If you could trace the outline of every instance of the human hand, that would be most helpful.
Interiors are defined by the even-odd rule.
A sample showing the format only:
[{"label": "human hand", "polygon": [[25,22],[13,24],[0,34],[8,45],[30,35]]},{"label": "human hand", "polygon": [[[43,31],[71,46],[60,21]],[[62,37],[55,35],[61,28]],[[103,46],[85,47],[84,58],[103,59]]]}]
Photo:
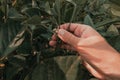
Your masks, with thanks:
[{"label": "human hand", "polygon": [[[83,60],[83,63],[88,70],[96,77],[103,80],[114,80],[117,76],[117,80],[120,79],[119,75],[120,77],[120,68],[119,70],[120,64],[116,63],[119,62],[120,62],[120,56],[117,51],[112,48],[105,40],[101,35],[92,28],[89,26],[81,24],[77,24],[71,23],[70,28],[69,26],[68,28],[69,24],[65,24],[61,25],[59,30],[58,31],[58,37],[66,44],[61,44],[62,48],[65,48],[75,50],[78,52]],[[54,36],[53,34],[52,39],[49,44],[52,46],[56,46],[58,44],[56,44],[57,39],[55,35]]]}]

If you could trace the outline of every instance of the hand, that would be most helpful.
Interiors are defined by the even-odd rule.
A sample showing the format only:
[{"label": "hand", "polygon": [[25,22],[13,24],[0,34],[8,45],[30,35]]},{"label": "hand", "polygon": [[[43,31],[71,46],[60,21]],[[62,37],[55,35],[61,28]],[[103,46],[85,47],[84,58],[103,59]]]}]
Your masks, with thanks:
[{"label": "hand", "polygon": [[[99,79],[106,80],[120,80],[120,56],[117,51],[110,46],[101,35],[92,28],[89,26],[81,24],[77,24],[73,23],[68,28],[69,24],[65,24],[61,25],[59,30],[58,31],[58,37],[66,44],[61,44],[62,48],[70,49],[75,50],[79,53],[83,61],[83,63],[88,70],[96,77]],[[52,39],[49,44],[52,46],[56,46],[57,44],[56,39],[57,41],[56,35],[54,35],[53,34]]]}]

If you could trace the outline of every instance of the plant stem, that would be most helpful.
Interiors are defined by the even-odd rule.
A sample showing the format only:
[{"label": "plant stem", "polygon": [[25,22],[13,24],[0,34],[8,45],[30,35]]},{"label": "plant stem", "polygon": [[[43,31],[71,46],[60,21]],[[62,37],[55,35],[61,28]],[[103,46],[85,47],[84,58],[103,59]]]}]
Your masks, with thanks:
[{"label": "plant stem", "polygon": [[32,0],[32,6],[34,9],[35,5],[36,7],[35,0]]},{"label": "plant stem", "polygon": [[58,29],[60,29],[61,19],[61,4],[60,0],[59,1],[59,5],[58,16],[58,25],[59,23]]},{"label": "plant stem", "polygon": [[4,21],[5,23],[8,17],[8,11],[9,7],[8,2],[9,1],[5,0],[5,5],[4,3],[5,7],[5,14]]}]

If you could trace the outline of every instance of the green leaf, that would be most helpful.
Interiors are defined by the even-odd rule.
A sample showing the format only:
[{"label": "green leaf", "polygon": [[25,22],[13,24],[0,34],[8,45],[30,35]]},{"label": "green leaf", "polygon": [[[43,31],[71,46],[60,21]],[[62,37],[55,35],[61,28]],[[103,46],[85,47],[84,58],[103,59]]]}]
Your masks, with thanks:
[{"label": "green leaf", "polygon": [[120,6],[113,4],[111,4],[111,13],[115,16],[116,16],[120,17]]},{"label": "green leaf", "polygon": [[65,0],[67,1],[71,3],[72,3],[72,4],[74,7],[73,12],[71,17],[70,22],[74,21],[74,19],[76,15],[76,8],[77,10],[76,3],[74,1],[70,0]]},{"label": "green leaf", "polygon": [[23,69],[22,67],[14,65],[9,64],[6,66],[5,73],[6,78],[4,79],[9,80],[13,80],[13,77],[15,77],[17,73]]},{"label": "green leaf", "polygon": [[91,17],[88,15],[86,15],[84,19],[84,24],[88,25],[94,28],[95,28],[95,26],[93,22]]},{"label": "green leaf", "polygon": [[111,1],[113,3],[118,5],[119,7],[120,3],[120,0],[108,0]]},{"label": "green leaf", "polygon": [[8,18],[16,20],[22,20],[26,19],[26,17],[18,13],[14,8],[10,8],[8,14]]},{"label": "green leaf", "polygon": [[59,15],[60,14],[61,4],[61,0],[55,0],[55,2],[54,7],[55,7],[58,14]]},{"label": "green leaf", "polygon": [[55,0],[55,4],[54,7],[56,11],[56,12],[58,15],[58,25],[62,24],[61,23],[61,0]]},{"label": "green leaf", "polygon": [[120,21],[120,18],[114,18],[112,19],[107,19],[102,21],[95,24],[95,27],[100,27],[105,25],[108,24],[114,23]]},{"label": "green leaf", "polygon": [[24,56],[20,55],[14,55],[14,56],[9,59],[8,59],[10,64],[13,65],[20,67],[24,67],[26,63],[25,60],[26,62],[26,58]]},{"label": "green leaf", "polygon": [[108,36],[118,36],[119,34],[119,32],[117,28],[115,28],[117,27],[112,24],[107,30],[107,32],[106,32]]},{"label": "green leaf", "polygon": [[27,75],[24,80],[30,80],[29,77],[29,75]]},{"label": "green leaf", "polygon": [[[32,79],[30,80],[49,80],[47,79],[54,80],[62,80],[60,79],[65,80],[66,80],[65,77],[64,73],[62,72],[63,71],[58,68],[60,67],[56,65],[58,64],[52,59],[50,59],[46,61],[42,61],[35,69],[32,74]],[[52,64],[52,65],[51,66],[51,64]]]},{"label": "green leaf", "polygon": [[76,5],[74,1],[72,0],[65,0],[73,4],[74,5]]},{"label": "green leaf", "polygon": [[23,24],[24,24],[27,25],[25,24],[30,25],[40,25],[41,23],[41,17],[36,15],[31,17],[30,18],[22,23]]},{"label": "green leaf", "polygon": [[50,40],[51,36],[51,34],[41,34],[42,37],[48,40]]},{"label": "green leaf", "polygon": [[28,38],[25,38],[24,42],[17,48],[16,52],[19,54],[25,55],[29,55],[32,51],[32,47],[30,41],[31,40],[27,37]]},{"label": "green leaf", "polygon": [[51,9],[49,3],[50,2],[46,2],[45,7],[45,11],[50,15],[52,15]]},{"label": "green leaf", "polygon": [[25,14],[26,16],[31,17],[36,15],[40,16],[41,15],[41,11],[40,8],[36,7],[34,8],[25,6],[21,11],[21,13]]},{"label": "green leaf", "polygon": [[85,72],[87,73],[82,72],[84,71],[82,67],[80,67],[80,59],[76,56],[65,56],[63,57],[58,57],[52,58],[42,61],[41,62],[35,69],[32,74],[32,79],[30,80],[49,80],[47,79],[54,80],[83,80],[83,79],[87,80],[90,78],[86,77],[85,79],[84,75],[89,73]]},{"label": "green leaf", "polygon": [[[80,61],[79,58],[74,58],[74,57],[71,57],[67,59],[67,58],[66,59],[65,58],[60,58],[60,60],[62,60],[61,64],[64,65],[63,67],[60,65],[60,67],[64,68],[62,70],[67,72],[65,72],[66,73],[65,75],[66,75],[66,78],[67,80],[75,80],[76,78],[78,78],[78,75],[77,74],[78,74],[78,70],[79,70],[78,67],[80,65]],[[71,59],[73,58],[73,59],[76,59],[72,62],[72,65],[70,61],[71,61]],[[66,62],[66,65],[62,64]],[[63,70],[66,69],[66,70]],[[63,61],[63,60],[65,60]],[[66,60],[68,60],[66,61]],[[70,58],[71,58],[71,59]],[[59,62],[58,62],[59,63]],[[69,64],[69,65],[68,64]],[[70,64],[71,64],[71,65]]]},{"label": "green leaf", "polygon": [[11,20],[10,19],[7,23],[3,24],[0,28],[0,39],[1,37],[0,42],[0,55],[1,59],[2,59],[8,55],[13,51],[20,45],[21,45],[22,41],[23,43],[24,38],[23,33],[24,35],[25,29],[22,29],[19,23],[17,22],[15,22]]}]

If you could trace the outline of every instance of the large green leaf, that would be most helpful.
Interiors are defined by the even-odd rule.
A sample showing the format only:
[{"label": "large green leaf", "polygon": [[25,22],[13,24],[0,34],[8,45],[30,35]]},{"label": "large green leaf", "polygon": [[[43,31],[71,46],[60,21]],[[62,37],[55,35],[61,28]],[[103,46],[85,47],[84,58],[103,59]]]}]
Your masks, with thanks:
[{"label": "large green leaf", "polygon": [[41,23],[41,17],[36,15],[34,16],[33,16],[24,21],[22,24],[27,25],[40,25]]},{"label": "large green leaf", "polygon": [[18,13],[14,8],[10,8],[8,14],[8,18],[15,20],[20,20],[18,21],[23,20],[27,18],[21,14]]},{"label": "large green leaf", "polygon": [[6,67],[5,72],[6,80],[13,80],[13,76],[14,78],[16,74],[23,69],[21,66],[18,66],[14,64],[15,65],[7,64]]},{"label": "large green leaf", "polygon": [[0,26],[0,57],[3,58],[5,57],[12,52],[22,43],[24,39],[23,35],[25,31],[24,29],[20,29],[22,28],[19,23],[11,20],[7,21],[9,22],[3,24],[3,25]]},{"label": "large green leaf", "polygon": [[35,69],[32,74],[32,80],[87,80],[89,79],[88,75],[85,79],[85,75],[89,73],[84,73],[84,69],[81,67],[80,60],[77,56],[65,56],[67,57],[63,56],[65,57],[59,57],[51,58],[41,62]]},{"label": "large green leaf", "polygon": [[57,14],[58,20],[58,25],[62,24],[61,23],[61,0],[55,0],[55,3],[54,8]]},{"label": "large green leaf", "polygon": [[6,66],[5,74],[6,78],[6,80],[13,80],[17,75],[20,71],[22,71],[26,63],[25,60],[26,60],[24,56],[20,55],[16,55],[11,58],[7,60],[10,60],[7,62],[9,62]]},{"label": "large green leaf", "polygon": [[37,15],[41,15],[41,11],[40,8],[36,7],[32,8],[33,7],[24,6],[22,10],[21,9],[21,13],[25,14],[26,16],[31,17]]},{"label": "large green leaf", "polygon": [[119,5],[120,7],[120,0],[108,0],[115,4]]},{"label": "large green leaf", "polygon": [[109,5],[111,6],[111,13],[115,16],[116,16],[120,17],[120,6],[113,4]]},{"label": "large green leaf", "polygon": [[106,19],[100,22],[97,22],[95,25],[95,27],[101,27],[101,26],[113,23],[118,22],[120,21],[120,20],[119,16],[118,18],[108,19]]}]

